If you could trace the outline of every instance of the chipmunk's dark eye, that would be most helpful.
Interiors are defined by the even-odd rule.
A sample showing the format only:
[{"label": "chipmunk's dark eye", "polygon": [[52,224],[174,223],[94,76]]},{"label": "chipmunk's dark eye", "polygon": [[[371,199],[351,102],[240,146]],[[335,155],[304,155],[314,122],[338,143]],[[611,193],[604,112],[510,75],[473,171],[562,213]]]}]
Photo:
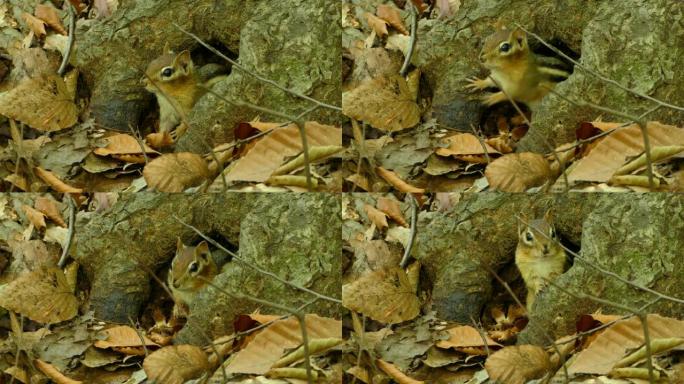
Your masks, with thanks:
[{"label": "chipmunk's dark eye", "polygon": [[526,235],[526,240],[529,242],[533,241],[533,235],[529,232],[527,232]]},{"label": "chipmunk's dark eye", "polygon": [[550,237],[553,239],[555,239],[556,235],[555,231],[552,227],[552,229],[550,229]]},{"label": "chipmunk's dark eye", "polygon": [[167,67],[162,70],[162,76],[165,77],[170,77],[173,73],[174,72],[173,68],[169,67]]},{"label": "chipmunk's dark eye", "polygon": [[505,42],[500,45],[500,51],[505,53],[509,51],[511,47],[509,43]]},{"label": "chipmunk's dark eye", "polygon": [[188,270],[191,273],[196,273],[198,270],[198,264],[197,262],[193,262],[189,265]]}]

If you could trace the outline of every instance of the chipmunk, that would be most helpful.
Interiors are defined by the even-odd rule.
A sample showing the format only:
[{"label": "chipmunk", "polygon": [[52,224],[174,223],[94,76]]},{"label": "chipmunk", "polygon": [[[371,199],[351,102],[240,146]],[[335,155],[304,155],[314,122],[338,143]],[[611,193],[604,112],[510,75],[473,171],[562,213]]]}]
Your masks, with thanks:
[{"label": "chipmunk", "polygon": [[489,36],[485,41],[480,57],[485,67],[491,71],[490,75],[485,79],[471,78],[466,79],[470,83],[466,87],[472,90],[483,90],[489,87],[496,87],[502,90],[494,93],[488,93],[482,96],[482,102],[488,106],[508,100],[507,94],[513,100],[527,104],[530,108],[534,109],[540,100],[559,82],[568,78],[571,73],[562,68],[568,66],[559,59],[537,55],[530,50],[525,32],[519,28],[512,30],[503,29]]},{"label": "chipmunk", "polygon": [[168,274],[167,283],[175,300],[174,313],[174,317],[186,317],[188,313],[188,306],[195,298],[198,293],[208,284],[206,280],[212,280],[220,271],[219,266],[222,261],[219,256],[223,254],[217,251],[215,256],[210,251],[207,242],[203,241],[195,246],[185,246],[179,237],[177,244],[177,249]]},{"label": "chipmunk", "polygon": [[[183,119],[187,117],[197,101],[206,93],[206,89],[225,77],[216,75],[225,68],[217,64],[208,64],[196,70],[189,51],[185,50],[177,54],[170,50],[167,43],[163,55],[150,62],[141,81],[147,90],[155,94],[160,108],[160,120],[159,129],[161,133],[170,132],[179,125]],[[180,137],[188,127],[183,127],[175,136]]]},{"label": "chipmunk", "polygon": [[564,272],[566,260],[566,255],[556,236],[552,222],[552,218],[549,209],[542,219],[527,220],[527,225],[519,227],[519,239],[515,254],[515,262],[521,273],[527,289],[526,307],[530,312],[534,301],[539,292],[548,284],[547,280],[552,280]]}]

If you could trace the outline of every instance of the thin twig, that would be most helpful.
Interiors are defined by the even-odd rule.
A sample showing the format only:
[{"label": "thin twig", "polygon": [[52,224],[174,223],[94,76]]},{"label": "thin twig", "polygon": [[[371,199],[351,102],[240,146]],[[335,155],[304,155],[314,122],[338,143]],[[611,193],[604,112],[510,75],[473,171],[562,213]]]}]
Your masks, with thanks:
[{"label": "thin twig", "polygon": [[276,82],[247,69],[225,55],[210,45],[206,43],[196,35],[184,29],[174,22],[173,25],[185,34],[191,37],[203,46],[218,56],[230,63],[233,67],[238,69],[265,83],[269,84],[279,89],[295,96],[309,101],[323,107],[338,111],[342,111],[341,107],[336,106],[325,103],[285,87]]},{"label": "thin twig", "polygon": [[298,128],[302,144],[304,160],[305,164],[304,168],[307,182],[307,188],[309,192],[313,191],[311,176],[309,154],[308,140],[306,134],[305,123],[302,119],[288,115],[287,114],[264,107],[259,106],[251,103],[239,100],[230,100],[207,87],[201,85],[200,87],[226,103],[239,107],[244,107],[285,119],[294,123]]},{"label": "thin twig", "polygon": [[181,224],[191,229],[206,241],[230,255],[233,259],[238,261],[251,268],[284,284],[294,288],[308,293],[321,299],[339,304],[343,301],[319,293],[286,280],[271,272],[260,268],[259,267],[248,262],[233,252],[222,246],[222,245],[203,233],[195,227],[183,221],[178,217],[174,215],[173,217]]},{"label": "thin twig", "polygon": [[69,16],[69,34],[67,43],[66,50],[63,55],[62,61],[59,68],[57,72],[59,76],[63,76],[66,70],[70,57],[75,38],[75,25],[77,16],[74,7],[71,3],[67,2],[67,8]]},{"label": "thin twig", "polygon": [[415,198],[411,193],[407,193],[411,206],[411,225],[409,238],[405,249],[404,254],[400,263],[400,267],[403,269],[407,267],[410,258],[410,254],[416,234],[417,230],[417,216],[418,206],[417,202]]},{"label": "thin twig", "polygon": [[418,11],[413,3],[409,2],[409,6],[411,15],[411,33],[410,40],[407,53],[404,61],[400,71],[400,76],[405,77],[408,71],[414,50],[417,38]]},{"label": "thin twig", "polygon": [[614,85],[623,90],[631,93],[642,98],[644,98],[654,102],[662,106],[681,111],[684,111],[684,107],[682,107],[665,102],[627,87],[585,66],[567,55],[560,50],[545,41],[539,36],[529,31],[517,23],[514,24],[528,34],[534,37],[548,48],[565,59],[571,62],[576,66],[596,77],[606,82]]},{"label": "thin twig", "polygon": [[74,199],[70,194],[65,194],[64,197],[66,198],[69,209],[69,224],[66,242],[62,251],[62,254],[58,262],[58,267],[63,269],[66,264],[70,247],[72,242],[75,230],[75,226],[76,206]]}]

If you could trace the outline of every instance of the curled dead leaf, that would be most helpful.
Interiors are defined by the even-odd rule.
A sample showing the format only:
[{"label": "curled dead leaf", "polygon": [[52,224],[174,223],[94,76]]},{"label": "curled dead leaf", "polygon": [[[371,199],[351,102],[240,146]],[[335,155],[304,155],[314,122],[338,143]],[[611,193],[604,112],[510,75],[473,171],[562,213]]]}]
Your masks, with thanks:
[{"label": "curled dead leaf", "polygon": [[384,20],[370,13],[366,13],[366,16],[369,27],[380,37],[388,35],[387,25],[388,23]]},{"label": "curled dead leaf", "polygon": [[522,345],[518,346],[508,346],[492,354],[486,361],[485,366],[490,378],[495,381],[510,384],[524,384],[531,380],[536,379],[541,377],[551,368],[548,355],[541,347],[532,345]]},{"label": "curled dead leaf", "polygon": [[83,189],[73,187],[67,184],[61,180],[53,173],[49,171],[45,170],[40,167],[35,167],[34,171],[39,178],[49,185],[58,192],[62,193],[66,193],[79,194],[83,193]]},{"label": "curled dead leaf", "polygon": [[44,4],[37,4],[35,12],[35,16],[44,22],[55,30],[59,33],[63,35],[67,35],[67,32],[62,23],[57,9],[50,5]]},{"label": "curled dead leaf", "polygon": [[35,208],[60,226],[66,228],[67,226],[55,201],[49,198],[41,196],[36,199],[35,204]]},{"label": "curled dead leaf", "polygon": [[377,6],[376,13],[378,17],[384,20],[392,26],[403,34],[408,36],[409,32],[405,26],[401,17],[400,11],[396,8],[390,5],[386,4],[381,4]]},{"label": "curled dead leaf", "polygon": [[379,229],[383,229],[388,227],[387,218],[383,212],[368,204],[364,204],[364,210],[373,224]]},{"label": "curled dead leaf", "polygon": [[524,152],[505,155],[495,160],[486,167],[485,174],[490,186],[494,189],[506,192],[523,192],[532,187],[542,185],[550,176],[550,167],[548,162],[542,155],[528,152]]},{"label": "curled dead leaf", "polygon": [[165,347],[152,353],[144,360],[143,367],[148,379],[161,383],[168,384],[182,384],[190,380],[197,378],[209,368],[207,357],[200,347],[190,345],[177,345]]},{"label": "curled dead leaf", "polygon": [[199,155],[192,153],[182,152],[162,155],[158,158],[153,160],[144,168],[143,173],[145,180],[150,187],[161,192],[181,192],[190,187],[196,186],[208,179],[210,175],[206,161]]}]

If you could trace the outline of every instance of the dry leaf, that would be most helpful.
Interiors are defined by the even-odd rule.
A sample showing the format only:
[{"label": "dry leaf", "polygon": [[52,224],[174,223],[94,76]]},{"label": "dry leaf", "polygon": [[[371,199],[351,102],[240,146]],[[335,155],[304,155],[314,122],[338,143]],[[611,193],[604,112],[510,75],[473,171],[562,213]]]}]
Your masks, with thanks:
[{"label": "dry leaf", "polygon": [[485,175],[491,188],[506,192],[523,192],[532,187],[542,185],[551,176],[549,163],[542,155],[528,152],[524,152],[505,155],[495,160],[486,167]]},{"label": "dry leaf", "polygon": [[368,204],[364,204],[364,210],[368,217],[375,226],[381,230],[388,227],[387,219],[385,214],[379,210]]},{"label": "dry leaf", "polygon": [[414,318],[419,314],[420,303],[404,271],[399,267],[371,272],[351,283],[343,285],[342,290],[343,305],[352,310],[366,315],[375,320],[388,324],[400,323]]},{"label": "dry leaf", "polygon": [[548,355],[541,347],[532,345],[521,345],[519,346],[508,346],[492,354],[486,361],[485,366],[490,378],[495,381],[510,384],[524,384],[531,380],[541,377],[551,369]]},{"label": "dry leaf", "polygon": [[61,373],[57,368],[50,364],[39,359],[35,359],[34,363],[37,368],[57,384],[81,384],[84,382],[71,379]]},{"label": "dry leaf", "polygon": [[[129,326],[115,326],[105,330],[102,332],[106,338],[102,340],[95,340],[94,346],[101,349],[125,347],[142,347],[143,340],[148,347],[157,346],[155,343],[131,327]],[[141,340],[141,335],[143,339]]]},{"label": "dry leaf", "polygon": [[[233,355],[232,359],[226,366],[226,373],[263,374],[270,370],[271,366],[283,356],[286,350],[299,346],[302,342],[300,324],[295,317],[276,321],[257,334],[245,348]],[[309,314],[305,318],[305,323],[309,339],[324,338],[342,338],[342,328],[341,321]]]},{"label": "dry leaf", "polygon": [[151,161],[143,170],[143,175],[149,187],[161,192],[181,192],[190,187],[197,186],[210,177],[210,175],[206,161],[199,155],[193,153],[183,152],[162,155],[158,158]]},{"label": "dry leaf", "polygon": [[78,308],[78,301],[73,294],[61,269],[46,267],[42,267],[23,275],[0,288],[0,306],[7,309],[21,314],[37,322],[45,324],[51,324],[68,320],[76,316]]},{"label": "dry leaf", "polygon": [[27,205],[23,205],[22,208],[30,222],[32,223],[35,228],[40,229],[44,229],[46,226],[45,220],[45,216],[39,211]]},{"label": "dry leaf", "polygon": [[387,22],[396,29],[405,35],[409,35],[409,32],[404,25],[400,12],[398,9],[390,5],[385,4],[381,4],[377,6],[377,16]]},{"label": "dry leaf", "polygon": [[[310,339],[307,345],[309,354],[311,356],[320,352],[326,351],[344,342],[344,340],[340,338],[324,338],[320,339]],[[302,360],[306,357],[304,346],[302,345],[272,365],[273,368],[285,367],[297,361]]]},{"label": "dry leaf", "polygon": [[401,210],[400,203],[395,199],[384,197],[380,197],[377,202],[377,208],[386,214],[395,221],[402,226],[406,227],[409,225],[404,218],[403,214]]},{"label": "dry leaf", "polygon": [[343,113],[354,119],[364,121],[383,131],[397,131],[415,126],[420,120],[420,109],[415,100],[415,95],[411,93],[405,79],[397,75],[390,77],[380,77],[363,81],[359,86],[350,91],[343,92],[342,97]]},{"label": "dry leaf", "polygon": [[[231,167],[225,171],[225,182],[242,181],[264,182],[270,177],[272,173],[282,165],[285,158],[296,155],[302,151],[301,138],[297,125],[291,124],[284,127],[278,128],[258,141],[248,153]],[[315,122],[305,122],[307,140],[310,147],[319,146],[342,146],[342,136],[341,129],[333,126],[319,124]],[[222,187],[223,177],[217,177],[213,185]],[[274,128],[283,124],[269,124]],[[261,127],[261,125],[251,123],[255,127]]]},{"label": "dry leaf", "polygon": [[476,329],[470,326],[457,326],[447,330],[450,339],[438,341],[435,345],[440,348],[452,348],[475,347],[484,347],[485,343],[490,347],[500,347],[502,346],[484,334],[485,339],[483,341],[483,335]]},{"label": "dry leaf", "polygon": [[369,27],[380,37],[384,36],[388,34],[387,26],[387,22],[381,19],[370,13],[366,13],[366,16]]},{"label": "dry leaf", "polygon": [[381,167],[376,167],[376,170],[379,176],[396,188],[398,190],[405,193],[421,194],[425,193],[425,189],[418,188],[411,185],[402,180],[395,172],[387,170]]},{"label": "dry leaf", "polygon": [[[631,318],[617,322],[606,329],[584,350],[577,354],[576,358],[568,368],[568,374],[572,375],[581,374],[596,374],[601,375],[608,374],[617,362],[625,356],[627,351],[640,347],[644,344],[643,327],[638,317]],[[649,336],[651,340],[662,338],[684,338],[684,321],[652,314],[648,314],[647,319],[649,330]]]},{"label": "dry leaf", "polygon": [[147,154],[157,154],[159,153],[145,144],[140,142],[130,135],[126,134],[116,134],[106,138],[107,142],[107,146],[100,148],[96,148],[93,152],[98,155],[102,156],[115,155],[139,155],[144,152]]},{"label": "dry leaf", "polygon": [[43,21],[30,14],[25,12],[22,16],[33,33],[39,38],[46,35],[45,25]]},{"label": "dry leaf", "polygon": [[402,372],[394,365],[390,363],[386,362],[381,359],[376,359],[376,363],[378,367],[384,372],[395,380],[400,384],[423,384],[426,382],[422,381],[415,380],[407,376]]},{"label": "dry leaf", "polygon": [[63,35],[67,35],[67,31],[62,24],[61,19],[56,8],[46,4],[40,4],[36,6],[35,15],[38,18],[54,29],[59,33]]},{"label": "dry leaf", "polygon": [[209,365],[206,354],[199,347],[191,345],[177,345],[165,347],[154,352],[147,357],[143,363],[143,367],[148,379],[165,384],[182,384],[190,380],[198,378],[204,372],[209,369]]},{"label": "dry leaf", "polygon": [[83,193],[83,189],[73,187],[67,184],[62,181],[53,173],[49,171],[45,170],[40,167],[35,167],[34,171],[39,178],[49,185],[58,192],[63,193],[67,193],[78,194]]},{"label": "dry leaf", "polygon": [[21,81],[15,88],[0,94],[0,114],[22,122],[38,130],[51,132],[71,127],[77,122],[78,114],[78,108],[70,96],[63,79],[54,75],[48,75],[35,78],[28,78]]},{"label": "dry leaf", "polygon": [[[581,181],[598,182],[607,182],[620,167],[624,164],[626,159],[636,156],[644,151],[642,134],[641,130],[637,125],[633,124],[610,134],[599,142],[590,153],[575,163],[573,169],[568,175],[568,182],[572,183]],[[661,124],[657,122],[648,122],[647,127],[651,147],[662,146],[684,145],[684,129],[674,126]],[[599,128],[603,128],[601,124],[591,123]]]},{"label": "dry leaf", "polygon": [[35,208],[60,226],[66,228],[67,226],[66,222],[65,222],[55,201],[51,199],[46,197],[41,196],[36,199],[35,204]]},{"label": "dry leaf", "polygon": [[441,156],[466,155],[482,155],[486,153],[490,155],[499,153],[495,148],[479,140],[475,135],[468,133],[455,134],[444,139],[444,142],[450,146],[439,148],[434,152]]}]

